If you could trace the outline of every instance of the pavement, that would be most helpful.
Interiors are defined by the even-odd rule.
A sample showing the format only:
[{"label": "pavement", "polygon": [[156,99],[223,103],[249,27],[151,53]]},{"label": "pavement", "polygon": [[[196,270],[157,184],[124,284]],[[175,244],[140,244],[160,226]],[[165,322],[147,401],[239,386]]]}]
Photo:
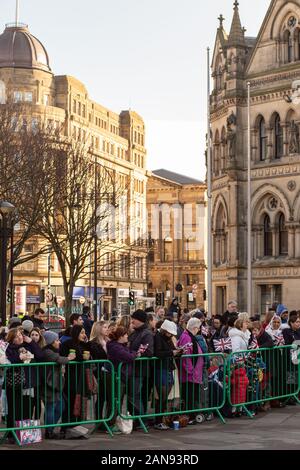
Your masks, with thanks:
[{"label": "pavement", "polygon": [[[112,438],[107,434],[98,432],[90,435],[88,439],[53,441],[45,440],[41,443],[23,447],[19,450],[25,451],[30,450],[66,450],[70,451],[83,450],[105,451],[124,450],[175,450],[179,451],[184,450],[298,450],[300,446],[300,407],[293,406],[282,409],[274,409],[264,413],[260,413],[253,419],[246,417],[227,419],[224,426],[217,417],[211,422],[186,427],[177,431],[171,429],[166,431],[160,431],[150,428],[147,435],[142,431],[135,431],[129,435],[116,435]],[[8,450],[18,450],[18,446],[5,444],[1,447],[1,451]]]}]

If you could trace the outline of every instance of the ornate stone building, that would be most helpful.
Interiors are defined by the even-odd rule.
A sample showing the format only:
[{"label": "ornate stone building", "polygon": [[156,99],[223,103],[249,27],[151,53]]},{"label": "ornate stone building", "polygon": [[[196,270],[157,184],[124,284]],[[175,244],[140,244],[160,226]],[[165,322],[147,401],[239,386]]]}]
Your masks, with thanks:
[{"label": "ornate stone building", "polygon": [[[133,206],[133,215],[136,232],[133,236],[138,239],[146,229],[144,222],[146,207],[146,167],[145,126],[141,117],[133,111],[124,111],[118,114],[91,100],[83,83],[70,76],[55,76],[51,69],[48,54],[41,42],[30,33],[26,25],[20,23],[7,25],[5,31],[0,36],[0,103],[5,103],[9,98],[14,102],[24,102],[32,107],[33,120],[45,119],[51,126],[64,126],[66,136],[90,143],[97,161],[105,165],[118,175],[118,180],[124,182],[127,192],[127,204]],[[146,247],[138,246],[130,251],[131,260],[127,259],[126,247],[118,253],[107,253],[104,258],[110,268],[105,268],[99,276],[98,282],[99,290],[102,294],[102,312],[110,313],[114,307],[122,308],[127,306],[129,288],[135,291],[137,297],[143,297],[146,289]],[[15,273],[15,282],[20,291],[19,298],[20,309],[33,310],[40,302],[40,290],[47,287],[48,268],[47,255],[20,266]],[[51,279],[52,293],[63,300],[63,288],[57,261],[53,255],[50,264],[52,266]],[[74,305],[81,295],[88,298],[90,294],[91,279],[87,278],[77,285],[74,297]],[[30,240],[25,247],[28,253],[36,251],[37,240]],[[115,270],[112,257],[122,257],[116,265]],[[129,225],[133,222],[129,217]]]},{"label": "ornate stone building", "polygon": [[247,307],[247,94],[247,81],[251,86],[251,123],[252,199],[253,311],[262,313],[275,301],[286,303],[291,310],[299,307],[298,289],[300,285],[300,146],[299,136],[300,114],[299,102],[290,95],[296,96],[300,77],[300,0],[272,0],[260,30],[256,38],[247,37],[241,25],[238,2],[234,1],[234,12],[229,35],[225,30],[222,15],[217,32],[212,64],[212,73],[214,84],[211,100],[211,108],[213,192],[213,311],[219,313],[225,310],[227,301],[237,299],[241,311]]},{"label": "ornate stone building", "polygon": [[[166,170],[158,170],[152,172],[148,179],[147,188],[147,201],[149,234],[152,240],[152,248],[149,253],[148,277],[149,295],[164,293],[164,307],[168,306],[173,296],[178,296],[182,307],[194,308],[204,306],[205,272],[204,240],[205,228],[205,196],[206,185],[200,181]],[[183,288],[181,292],[176,292],[176,287],[179,283]]]}]

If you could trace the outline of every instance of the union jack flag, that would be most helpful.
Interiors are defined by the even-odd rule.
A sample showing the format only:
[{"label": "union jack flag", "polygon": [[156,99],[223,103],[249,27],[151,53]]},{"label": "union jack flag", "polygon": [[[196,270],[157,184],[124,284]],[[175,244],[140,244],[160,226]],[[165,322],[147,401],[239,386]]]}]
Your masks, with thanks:
[{"label": "union jack flag", "polygon": [[257,339],[255,338],[253,338],[252,341],[249,346],[248,349],[252,350],[255,349],[259,349],[259,345]]},{"label": "union jack flag", "polygon": [[0,350],[4,352],[5,352],[7,348],[9,343],[6,342],[2,340],[0,340]]},{"label": "union jack flag", "polygon": [[201,328],[201,332],[203,336],[208,337],[209,333],[209,327],[205,326],[202,326]]},{"label": "union jack flag", "polygon": [[278,347],[278,346],[282,346],[286,344],[285,343],[283,335],[279,335],[274,338],[274,345]]},{"label": "union jack flag", "polygon": [[218,340],[213,340],[213,341],[215,352],[223,352],[227,351],[227,352],[232,350],[232,345],[231,338],[222,338]]}]

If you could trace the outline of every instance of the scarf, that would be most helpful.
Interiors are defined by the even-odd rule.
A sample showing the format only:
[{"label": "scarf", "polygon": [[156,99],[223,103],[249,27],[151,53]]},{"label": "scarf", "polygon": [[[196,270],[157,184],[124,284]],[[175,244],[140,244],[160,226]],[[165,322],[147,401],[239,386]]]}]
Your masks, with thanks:
[{"label": "scarf", "polygon": [[193,355],[198,355],[199,353],[199,344],[195,336],[188,330],[186,330],[188,333],[191,339],[193,346]]}]

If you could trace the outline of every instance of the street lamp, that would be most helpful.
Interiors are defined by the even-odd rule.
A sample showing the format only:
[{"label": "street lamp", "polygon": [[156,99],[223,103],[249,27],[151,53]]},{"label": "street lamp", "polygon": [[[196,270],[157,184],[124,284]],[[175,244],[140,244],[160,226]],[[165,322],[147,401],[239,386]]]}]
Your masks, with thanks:
[{"label": "street lamp", "polygon": [[2,201],[0,204],[0,214],[1,218],[0,233],[0,242],[1,240],[0,248],[1,262],[0,285],[0,298],[0,305],[2,326],[6,326],[6,300],[7,278],[7,254],[8,240],[11,234],[12,227],[9,227],[9,223],[11,216],[15,210],[14,206],[8,202]]},{"label": "street lamp", "polygon": [[172,297],[174,300],[175,296],[175,242],[170,236],[165,238],[165,243],[172,243]]}]

